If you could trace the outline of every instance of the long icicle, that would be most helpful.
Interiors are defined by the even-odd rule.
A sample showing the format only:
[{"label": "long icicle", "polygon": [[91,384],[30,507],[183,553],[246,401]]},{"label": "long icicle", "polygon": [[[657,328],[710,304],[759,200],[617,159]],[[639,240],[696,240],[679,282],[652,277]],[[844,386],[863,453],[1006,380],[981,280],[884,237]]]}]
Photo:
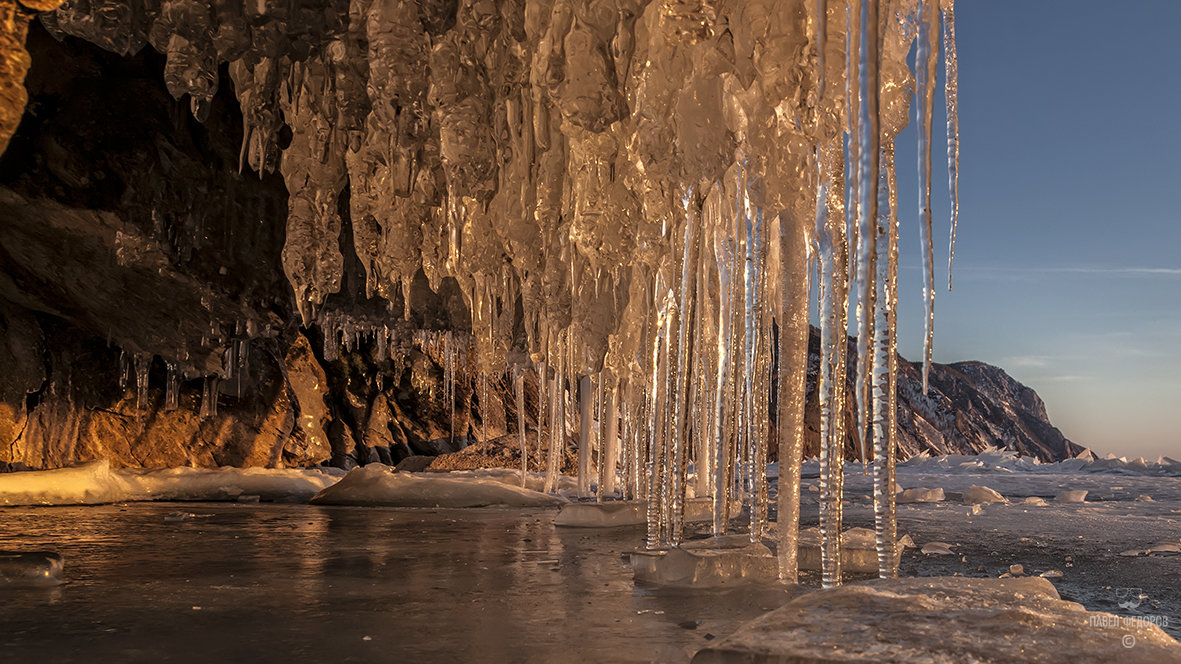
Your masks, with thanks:
[{"label": "long icicle", "polygon": [[527,477],[528,453],[526,439],[525,421],[524,374],[522,366],[515,366],[514,371],[514,388],[516,400],[517,420],[521,462],[521,474],[520,478],[521,486],[525,488]]},{"label": "long icicle", "polygon": [[578,493],[580,498],[586,498],[591,496],[590,485],[591,485],[592,451],[593,397],[591,376],[583,375],[578,380],[579,418],[578,475],[577,479]]},{"label": "long icicle", "polygon": [[959,151],[958,96],[958,63],[955,33],[954,0],[941,0],[945,75],[945,92],[947,135],[948,180],[951,203],[951,223],[948,266],[948,291],[952,289],[952,278],[958,222],[959,203],[958,180]]},{"label": "long icicle", "polygon": [[915,60],[916,68],[916,110],[919,119],[918,136],[919,211],[920,215],[919,235],[923,259],[923,295],[925,311],[922,378],[923,394],[927,393],[934,332],[934,266],[931,203],[931,139],[934,92],[936,77],[938,22],[938,11],[937,0],[919,0],[919,33]]},{"label": "long icicle", "polygon": [[874,314],[875,318],[872,373],[873,377],[872,430],[874,449],[873,472],[873,493],[876,547],[880,578],[890,578],[896,573],[894,562],[896,523],[894,508],[895,497],[891,491],[890,462],[892,438],[888,429],[889,392],[890,388],[889,333],[890,314],[895,305],[890,299],[889,277],[892,270],[890,248],[894,211],[891,206],[890,185],[893,181],[893,148],[891,144],[886,146],[881,158],[885,166],[882,176],[887,181],[879,190],[886,198],[885,205],[879,205],[879,218],[875,226],[879,252],[875,287],[877,292]]},{"label": "long icicle", "polygon": [[714,536],[724,534],[727,526],[729,504],[728,467],[731,462],[727,431],[725,426],[727,387],[730,381],[730,345],[732,310],[732,286],[735,256],[734,242],[725,227],[720,224],[714,227],[715,234],[714,243],[718,274],[719,293],[717,351],[716,355],[717,371],[714,412],[714,430],[711,443],[716,448],[712,457],[714,474],[713,531]]},{"label": "long icicle", "polygon": [[681,267],[680,300],[674,396],[674,419],[671,458],[673,475],[672,480],[672,530],[670,540],[675,545],[680,544],[682,529],[684,489],[682,476],[685,464],[684,449],[686,434],[685,412],[688,393],[687,376],[689,357],[690,326],[695,294],[695,269],[697,261],[697,240],[699,221],[699,207],[693,201],[693,191],[691,187],[686,193],[682,202],[685,213],[685,226]]},{"label": "long icicle", "polygon": [[860,49],[860,74],[861,94],[858,147],[860,160],[858,172],[859,209],[858,284],[858,313],[856,401],[858,414],[856,439],[859,444],[862,461],[867,460],[866,437],[868,424],[871,348],[873,335],[876,263],[876,236],[875,230],[878,202],[878,180],[880,143],[879,114],[879,66],[880,62],[879,5],[876,0],[862,0],[862,25]]}]

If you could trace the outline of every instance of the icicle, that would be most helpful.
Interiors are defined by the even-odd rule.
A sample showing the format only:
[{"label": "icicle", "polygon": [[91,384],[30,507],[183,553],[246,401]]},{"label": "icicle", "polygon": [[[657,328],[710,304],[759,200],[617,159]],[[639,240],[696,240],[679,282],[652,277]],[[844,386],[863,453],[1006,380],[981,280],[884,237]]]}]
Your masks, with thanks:
[{"label": "icicle", "polygon": [[952,277],[958,222],[959,203],[958,186],[959,149],[958,122],[958,63],[955,33],[954,0],[941,0],[944,56],[945,68],[945,94],[947,129],[948,178],[951,201],[951,224],[948,267],[948,290],[952,289]]},{"label": "icicle", "polygon": [[[806,384],[809,334],[810,260],[807,230],[802,223],[782,217],[780,227],[780,236],[782,315],[779,321],[777,396],[778,415],[777,420],[779,448],[778,501],[778,547],[779,579],[793,584],[798,581],[798,536],[800,512],[800,485],[803,454]],[[826,168],[821,167],[817,194],[817,229],[823,228],[831,182]]]},{"label": "icicle", "polygon": [[121,395],[126,391],[132,371],[131,359],[125,350],[121,350],[119,361],[119,373],[118,382]]},{"label": "icicle", "polygon": [[672,483],[672,524],[671,543],[679,545],[682,536],[684,504],[684,477],[685,469],[684,446],[687,434],[686,415],[686,397],[689,390],[686,374],[688,370],[691,338],[689,332],[694,307],[696,266],[698,262],[698,207],[691,203],[694,191],[690,187],[682,202],[686,218],[681,262],[680,305],[677,347],[677,360],[673,390],[674,404],[671,459]]},{"label": "icicle", "polygon": [[446,331],[444,335],[444,360],[445,364],[444,375],[444,390],[449,406],[449,439],[452,450],[454,446],[455,400],[454,392],[455,384],[455,350],[453,344],[451,331]]},{"label": "icicle", "polygon": [[595,444],[596,451],[595,456],[595,492],[596,502],[602,502],[604,497],[604,479],[605,475],[604,460],[604,443],[603,438],[605,434],[604,427],[604,401],[605,381],[601,371],[594,380],[595,390]]},{"label": "icicle", "polygon": [[618,434],[617,393],[618,388],[617,383],[605,391],[604,404],[603,441],[603,473],[598,480],[603,488],[602,492],[605,496],[612,497],[616,491],[616,469],[618,464],[620,447]]},{"label": "icicle", "polygon": [[657,294],[664,292],[656,321],[656,328],[653,341],[652,378],[649,406],[648,461],[649,494],[648,501],[648,548],[656,548],[668,541],[668,508],[670,503],[669,464],[665,461],[667,440],[667,414],[669,375],[669,329],[676,314],[675,293],[670,289],[666,289],[663,275],[658,273],[656,284]]},{"label": "icicle", "polygon": [[827,4],[826,0],[816,0],[816,21],[817,67],[818,75],[817,98],[823,98],[825,89],[825,58],[827,22]]},{"label": "icicle", "polygon": [[879,78],[880,48],[878,3],[873,0],[863,0],[860,57],[861,88],[858,185],[859,195],[858,304],[858,355],[856,389],[858,416],[857,439],[863,463],[868,457],[865,438],[868,427],[869,394],[875,290],[873,286],[876,273],[876,235],[875,231],[878,203],[879,158],[880,147],[879,108]]},{"label": "icicle", "polygon": [[934,89],[936,82],[936,64],[938,56],[937,39],[938,34],[937,15],[937,0],[920,0],[920,21],[916,59],[916,112],[919,118],[918,137],[919,208],[920,216],[919,236],[923,258],[923,293],[925,309],[923,365],[922,373],[923,393],[927,394],[929,373],[932,353],[934,317],[934,266],[931,207],[931,141]]},{"label": "icicle", "polygon": [[889,278],[896,268],[890,261],[895,257],[892,249],[896,243],[895,214],[893,145],[886,145],[882,157],[886,167],[882,175],[885,180],[886,205],[881,205],[875,231],[878,237],[878,261],[875,287],[877,291],[873,351],[873,372],[872,430],[874,455],[873,468],[875,534],[880,578],[890,578],[896,574],[895,557],[896,518],[894,510],[893,477],[893,432],[888,428],[891,384],[889,354],[891,350],[890,323],[897,302],[891,298],[893,291]]},{"label": "icicle", "polygon": [[[546,386],[548,382],[548,370],[547,365],[543,362],[535,363],[535,369],[537,374],[538,394],[537,421],[537,468],[540,473],[541,469],[541,461],[543,446],[543,427],[545,420],[545,412],[548,404]],[[552,421],[550,425],[552,428]]]},{"label": "icicle", "polygon": [[560,471],[562,450],[564,443],[564,425],[560,408],[562,397],[564,377],[560,368],[564,364],[559,358],[558,365],[559,369],[556,373],[551,389],[552,406],[550,422],[551,438],[548,452],[544,492],[549,493],[553,492],[556,486],[557,476]]},{"label": "icicle", "polygon": [[[844,218],[828,214],[828,207],[818,202],[816,218],[819,264],[819,320],[821,327],[821,355],[818,397],[820,408],[820,514],[822,582],[827,588],[841,583],[841,540],[844,440],[846,355],[847,265],[845,226]],[[819,188],[823,198],[831,199],[825,188],[825,181],[821,180]],[[828,158],[822,152],[821,162]]]},{"label": "icicle", "polygon": [[482,371],[480,372],[481,390],[480,410],[482,429],[482,437],[483,441],[488,441],[487,422],[488,417],[487,384],[487,375]]},{"label": "icicle", "polygon": [[179,405],[180,374],[176,363],[171,361],[165,361],[167,371],[165,403],[164,408],[165,411],[173,411],[177,409]]},{"label": "icicle", "polygon": [[716,355],[717,377],[714,411],[715,430],[710,443],[716,447],[711,455],[715,475],[713,501],[713,535],[725,534],[728,519],[729,483],[728,467],[731,462],[725,424],[727,403],[725,398],[730,380],[729,372],[731,363],[729,352],[731,344],[732,286],[734,263],[736,258],[732,239],[727,236],[724,228],[720,225],[715,227],[714,247],[718,269],[719,294],[717,351]]},{"label": "icicle", "polygon": [[153,356],[147,353],[137,353],[134,359],[136,377],[137,397],[137,410],[142,410],[146,407],[148,398],[149,378],[149,373]]},{"label": "icicle", "polygon": [[592,444],[593,403],[592,382],[589,375],[583,375],[578,380],[579,419],[578,475],[577,480],[578,494],[580,498],[586,498],[591,496]]},{"label": "icicle", "polygon": [[524,387],[524,377],[522,367],[516,366],[513,373],[514,388],[516,400],[517,422],[521,461],[521,486],[526,487],[528,459],[524,410],[525,406]]},{"label": "icicle", "polygon": [[220,377],[216,375],[210,375],[205,378],[201,405],[199,415],[202,420],[217,416],[217,407]]}]

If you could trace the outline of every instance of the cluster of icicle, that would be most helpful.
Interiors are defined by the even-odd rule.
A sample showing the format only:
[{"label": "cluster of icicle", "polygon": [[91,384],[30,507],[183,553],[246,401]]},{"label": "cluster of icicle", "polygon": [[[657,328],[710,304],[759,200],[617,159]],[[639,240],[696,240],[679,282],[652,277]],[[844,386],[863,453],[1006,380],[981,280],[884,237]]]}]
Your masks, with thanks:
[{"label": "cluster of icicle", "polygon": [[[597,469],[601,493],[648,499],[651,547],[680,543],[689,466],[696,470],[694,494],[714,496],[716,534],[729,528],[728,500],[743,496],[750,506],[750,537],[766,534],[768,440],[778,436],[780,561],[782,578],[794,579],[811,273],[815,269],[822,340],[820,379],[824,583],[839,584],[843,442],[848,414],[856,407],[856,439],[873,448],[876,515],[882,575],[894,574],[893,460],[897,239],[893,143],[916,103],[928,363],[935,292],[930,203],[932,111],[941,31],[947,82],[949,184],[955,197],[957,150],[953,0],[460,0],[323,0],[208,3],[191,0],[72,0],[44,20],[53,32],[74,34],[124,53],[148,43],[167,55],[166,83],[201,116],[216,89],[218,64],[226,61],[244,117],[243,168],[282,170],[290,195],[283,263],[305,325],[315,321],[323,299],[341,285],[342,194],[348,189],[347,217],[370,295],[391,300],[422,269],[433,289],[453,278],[472,309],[470,339],[480,373],[536,377],[550,432],[545,446],[551,487],[565,441],[567,414],[580,413],[580,488],[588,494]],[[853,362],[843,341],[853,310],[860,353]],[[841,385],[848,372],[857,375],[856,403],[846,403]],[[290,145],[279,151],[281,125],[291,128]],[[915,73],[906,63],[916,41]]]},{"label": "cluster of icicle", "polygon": [[[251,340],[261,335],[253,321],[239,321],[235,324],[225,327],[211,322],[209,331],[203,338],[202,347],[224,347],[219,372],[202,376],[202,397],[198,413],[203,420],[217,415],[218,398],[225,382],[240,399],[246,372],[249,368]],[[156,356],[149,352],[139,352],[129,353],[125,349],[120,354],[118,378],[120,393],[124,392],[134,382],[136,389],[136,409],[142,412],[148,409],[151,368]],[[173,411],[179,408],[181,383],[194,376],[187,376],[181,364],[189,359],[187,353],[181,352],[178,357],[161,357],[165,367],[165,395],[162,411]],[[262,332],[262,336],[271,336],[272,332],[269,328]]]}]

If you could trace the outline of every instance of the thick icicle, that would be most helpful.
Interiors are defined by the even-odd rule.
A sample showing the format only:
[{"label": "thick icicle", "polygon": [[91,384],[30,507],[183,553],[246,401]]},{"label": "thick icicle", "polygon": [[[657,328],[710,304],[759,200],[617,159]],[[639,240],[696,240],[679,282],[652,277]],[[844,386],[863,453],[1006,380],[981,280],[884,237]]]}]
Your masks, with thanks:
[{"label": "thick icicle", "polygon": [[919,234],[923,260],[924,336],[922,379],[924,395],[928,390],[928,381],[932,352],[934,316],[934,266],[931,207],[931,139],[934,91],[936,81],[937,41],[938,31],[937,0],[920,0],[919,30],[916,57],[916,113],[919,119],[918,136],[919,211],[920,215]]},{"label": "thick icicle", "polygon": [[166,390],[164,411],[173,411],[177,409],[179,404],[180,373],[175,362],[166,360]]},{"label": "thick icicle", "polygon": [[947,132],[948,181],[951,200],[951,222],[948,267],[948,290],[952,289],[952,278],[958,222],[959,203],[958,186],[959,149],[958,120],[958,63],[955,34],[954,0],[941,0],[945,75],[945,93]]},{"label": "thick icicle", "polygon": [[874,231],[877,216],[880,142],[879,109],[879,71],[881,46],[878,2],[874,0],[862,0],[860,56],[860,91],[858,148],[860,161],[858,171],[859,212],[858,263],[858,356],[856,385],[857,419],[858,426],[856,435],[863,463],[868,457],[865,440],[868,427],[870,374],[875,290],[873,286],[876,273],[876,235]]},{"label": "thick icicle", "polygon": [[[779,458],[778,491],[778,547],[779,579],[794,584],[798,579],[798,536],[800,512],[800,485],[803,454],[806,384],[809,339],[810,255],[806,225],[782,215],[780,227],[781,274],[779,278],[782,300],[781,318],[777,321],[779,333],[777,390]],[[817,201],[818,212],[825,205],[830,185],[822,171]]]},{"label": "thick icicle", "polygon": [[592,382],[590,375],[584,375],[579,378],[578,387],[579,409],[579,426],[578,469],[577,485],[579,498],[591,497],[592,446],[593,404]]},{"label": "thick icicle", "polygon": [[528,456],[525,421],[524,374],[522,367],[518,366],[514,368],[513,382],[516,401],[517,423],[521,461],[521,486],[526,487]]},{"label": "thick icicle", "polygon": [[137,353],[134,358],[136,378],[137,396],[137,410],[142,410],[146,407],[148,398],[149,378],[149,372],[151,365],[153,355],[146,353]]},{"label": "thick icicle", "polygon": [[698,259],[697,239],[700,222],[697,206],[693,204],[693,191],[689,190],[682,201],[686,217],[681,264],[680,300],[675,383],[673,390],[674,406],[671,459],[672,471],[672,544],[679,544],[682,536],[684,503],[685,444],[687,435],[686,410],[686,399],[689,389],[686,375],[690,359],[690,332],[694,306],[696,266]]},{"label": "thick icicle", "polygon": [[717,368],[714,413],[715,428],[711,440],[714,450],[711,456],[715,476],[713,502],[713,535],[725,534],[728,519],[730,450],[728,431],[725,425],[728,387],[730,383],[731,358],[730,360],[732,305],[733,289],[732,284],[736,254],[733,240],[728,236],[727,229],[720,225],[715,225],[714,245],[718,272],[719,293],[717,350],[716,357]]},{"label": "thick icicle", "polygon": [[602,441],[603,465],[603,473],[599,479],[604,496],[613,497],[616,490],[616,470],[619,459],[619,446],[617,403],[617,386],[613,385],[605,390],[604,397],[604,421],[600,424],[603,428]]},{"label": "thick icicle", "polygon": [[896,303],[890,277],[896,273],[896,266],[890,261],[897,259],[893,249],[896,244],[896,238],[893,148],[891,143],[884,151],[882,157],[886,167],[883,176],[886,181],[881,188],[886,195],[886,205],[881,205],[875,231],[878,236],[878,262],[875,288],[877,293],[874,313],[875,317],[872,376],[872,433],[874,449],[873,474],[876,549],[879,563],[879,576],[884,579],[896,575],[895,541],[896,535],[895,497],[893,491],[893,460],[894,432],[890,429],[891,385],[891,322]]},{"label": "thick icicle", "polygon": [[220,378],[216,375],[206,376],[203,387],[203,392],[199,415],[201,419],[205,419],[217,416],[217,410]]}]

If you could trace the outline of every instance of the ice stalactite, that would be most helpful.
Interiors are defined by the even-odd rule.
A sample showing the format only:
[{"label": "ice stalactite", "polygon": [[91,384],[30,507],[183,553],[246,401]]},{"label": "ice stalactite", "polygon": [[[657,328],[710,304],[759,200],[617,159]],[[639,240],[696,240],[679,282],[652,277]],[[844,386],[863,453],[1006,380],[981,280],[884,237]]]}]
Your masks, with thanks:
[{"label": "ice stalactite", "polygon": [[525,409],[524,378],[524,369],[519,366],[514,368],[513,381],[516,402],[517,424],[521,462],[521,486],[525,487],[528,469],[528,452],[526,440]]},{"label": "ice stalactite", "polygon": [[153,358],[151,354],[147,353],[136,353],[134,360],[134,367],[136,376],[137,398],[137,410],[143,411],[147,405],[149,384],[149,373]]},{"label": "ice stalactite", "polygon": [[844,420],[843,387],[845,380],[847,345],[845,341],[846,321],[844,311],[847,294],[847,270],[844,250],[844,223],[842,219],[834,219],[823,206],[818,206],[816,223],[819,263],[819,320],[821,327],[821,354],[820,373],[817,392],[820,408],[820,515],[822,582],[826,587],[839,585],[841,578],[841,537],[843,496]]},{"label": "ice stalactite", "polygon": [[207,419],[217,416],[220,377],[216,376],[205,376],[203,387],[202,399],[199,413],[200,419]]},{"label": "ice stalactite", "polygon": [[164,411],[171,411],[176,410],[179,406],[179,395],[181,376],[177,363],[166,360],[166,389]]},{"label": "ice stalactite", "polygon": [[893,347],[890,326],[895,306],[890,278],[895,269],[890,260],[893,256],[892,248],[896,243],[895,213],[892,192],[894,177],[892,144],[882,155],[883,166],[880,190],[886,199],[879,207],[879,215],[873,231],[877,237],[877,272],[875,279],[874,331],[872,365],[872,399],[871,429],[873,444],[873,495],[876,547],[879,563],[879,577],[888,579],[896,574],[895,548],[896,532],[896,519],[894,509],[894,459],[895,433],[890,427],[890,353]]},{"label": "ice stalactite", "polygon": [[959,211],[958,171],[959,167],[958,79],[958,61],[955,34],[954,0],[940,0],[941,12],[945,69],[945,94],[947,137],[948,183],[951,201],[951,228],[949,244],[948,273],[948,290],[952,288],[952,279]]},{"label": "ice stalactite", "polygon": [[[808,226],[781,214],[779,229],[780,272],[778,279],[780,298],[778,309],[777,425],[778,441],[778,545],[779,579],[794,584],[798,579],[798,534],[799,530],[801,466],[803,458],[805,406],[809,332],[810,265],[812,261]],[[828,194],[832,189],[831,177],[822,166],[817,191],[818,217],[820,208],[828,205]]]},{"label": "ice stalactite", "polygon": [[602,432],[603,473],[599,479],[602,489],[601,494],[607,497],[614,497],[617,489],[617,469],[619,462],[619,425],[617,387],[613,382],[604,390],[604,398]]},{"label": "ice stalactite", "polygon": [[580,497],[587,497],[591,496],[592,448],[593,402],[592,381],[590,375],[583,375],[578,380],[579,418],[578,476],[578,493]]},{"label": "ice stalactite", "polygon": [[[728,417],[727,408],[730,403],[727,394],[731,380],[730,371],[732,363],[729,356],[731,345],[731,329],[734,268],[736,253],[734,242],[721,223],[710,223],[714,233],[713,243],[717,267],[719,304],[718,308],[715,397],[713,406],[714,414],[714,428],[710,443],[715,448],[710,455],[714,477],[713,512],[713,535],[725,534],[727,527],[732,471],[729,431],[725,425]],[[714,211],[720,206],[724,209],[720,191],[716,190],[707,203]],[[718,212],[713,212],[711,221],[720,222]]]},{"label": "ice stalactite", "polygon": [[858,111],[858,141],[859,161],[857,173],[858,207],[857,287],[858,291],[858,346],[856,379],[857,425],[856,438],[859,442],[862,461],[867,460],[866,437],[868,428],[875,293],[873,285],[876,272],[876,233],[874,229],[877,220],[880,141],[879,103],[880,99],[880,65],[881,43],[878,2],[874,0],[862,0],[859,68],[860,100]]},{"label": "ice stalactite", "polygon": [[934,91],[936,81],[938,50],[938,33],[939,29],[937,0],[919,0],[919,25],[916,56],[916,110],[919,120],[918,132],[919,220],[919,234],[923,260],[924,342],[922,376],[923,392],[927,394],[934,332],[934,260],[931,205],[931,141]]}]

